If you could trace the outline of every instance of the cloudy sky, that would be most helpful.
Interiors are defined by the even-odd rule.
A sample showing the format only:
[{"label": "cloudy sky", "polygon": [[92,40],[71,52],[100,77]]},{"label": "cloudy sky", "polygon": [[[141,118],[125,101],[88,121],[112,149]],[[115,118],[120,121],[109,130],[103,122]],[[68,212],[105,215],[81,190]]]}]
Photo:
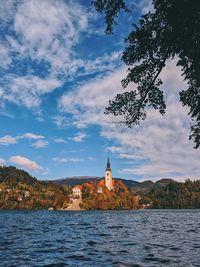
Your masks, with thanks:
[{"label": "cloudy sky", "polygon": [[13,165],[26,170],[40,179],[51,179],[79,175],[91,175],[104,176],[106,157],[110,157],[113,176],[137,180],[154,179],[169,177],[183,180],[188,177],[195,179],[200,178],[200,151],[193,149],[194,144],[188,140],[190,120],[187,115],[187,111],[178,102],[178,91],[184,89],[186,85],[175,62],[168,62],[167,67],[161,74],[164,83],[163,88],[168,109],[164,118],[156,111],[150,110],[145,122],[131,130],[117,126],[115,118],[103,114],[109,100],[122,90],[120,81],[126,76],[126,68],[120,60],[125,44],[123,40],[131,30],[131,21],[136,22],[139,15],[152,7],[149,0],[130,2],[135,14],[120,15],[119,24],[116,28],[113,35],[108,36],[104,35],[104,21],[102,16],[96,13],[91,5],[91,1],[33,0],[25,1],[1,0],[0,15],[0,165]]}]

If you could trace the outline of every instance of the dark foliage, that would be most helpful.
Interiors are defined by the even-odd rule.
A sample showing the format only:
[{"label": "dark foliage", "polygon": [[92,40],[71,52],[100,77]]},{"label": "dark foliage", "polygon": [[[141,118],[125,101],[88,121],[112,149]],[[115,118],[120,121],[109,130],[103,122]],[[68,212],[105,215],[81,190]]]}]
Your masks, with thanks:
[{"label": "dark foliage", "polygon": [[[128,66],[128,75],[122,82],[124,89],[132,82],[137,83],[137,90],[122,93],[117,95],[114,101],[110,101],[105,113],[110,113],[116,116],[123,116],[125,120],[124,122],[128,127],[132,127],[146,118],[146,111],[149,106],[159,110],[163,116],[166,108],[164,99],[164,95],[160,88],[162,81],[159,76],[168,59],[178,58],[177,66],[181,66],[182,74],[188,85],[187,90],[180,90],[180,100],[184,106],[189,106],[189,114],[193,120],[190,138],[194,140],[196,149],[200,146],[200,0],[153,0],[154,11],[146,14],[142,15],[137,24],[133,24],[133,30],[126,39],[128,45],[123,54],[122,59],[124,63]],[[121,9],[127,11],[126,1],[120,0],[95,0],[94,4],[97,11],[105,14],[106,30],[107,33],[112,32],[114,23],[116,25],[116,18]]]},{"label": "dark foliage", "polygon": [[188,180],[184,183],[179,183],[174,181],[170,183],[165,187],[160,188],[155,190],[152,190],[149,194],[143,195],[142,199],[140,200],[141,204],[145,204],[149,203],[151,208],[168,208],[172,209],[189,208],[200,208],[200,181],[198,180],[193,182],[193,181]]},{"label": "dark foliage", "polygon": [[36,178],[31,177],[28,173],[23,170],[18,169],[15,167],[11,166],[7,167],[5,166],[1,167],[0,165],[0,183],[4,182],[5,183],[9,186],[16,186],[19,182],[24,183],[31,185],[37,184],[37,182],[38,182]]}]

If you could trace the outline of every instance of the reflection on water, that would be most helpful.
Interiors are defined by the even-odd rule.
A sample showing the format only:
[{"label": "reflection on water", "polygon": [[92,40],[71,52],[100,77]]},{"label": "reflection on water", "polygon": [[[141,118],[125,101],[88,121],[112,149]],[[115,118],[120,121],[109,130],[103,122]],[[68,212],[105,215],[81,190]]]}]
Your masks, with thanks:
[{"label": "reflection on water", "polygon": [[112,266],[182,266],[200,266],[200,211],[196,210],[147,210],[143,211],[84,211],[80,212],[66,211],[0,211],[0,266]]}]

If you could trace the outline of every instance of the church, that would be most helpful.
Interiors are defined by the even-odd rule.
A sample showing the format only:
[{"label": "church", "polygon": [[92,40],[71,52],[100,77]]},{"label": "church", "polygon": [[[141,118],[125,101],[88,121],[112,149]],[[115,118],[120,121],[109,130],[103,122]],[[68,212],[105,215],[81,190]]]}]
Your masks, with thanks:
[{"label": "church", "polygon": [[112,173],[110,165],[109,157],[108,157],[106,170],[105,179],[105,185],[109,190],[113,189],[113,186]]},{"label": "church", "polygon": [[99,181],[101,182],[98,183],[98,193],[102,193],[102,188],[105,187],[109,190],[112,191],[110,190],[114,189],[114,180],[112,178],[112,173],[109,157],[108,157],[106,169],[104,181],[103,179]]},{"label": "church", "polygon": [[[105,188],[105,187],[110,191],[115,189],[115,182],[112,178],[112,173],[110,161],[108,156],[106,168],[105,175],[104,179],[101,179],[98,184],[97,187],[97,193],[103,193],[103,188]],[[90,184],[86,183],[82,185],[76,185],[73,189],[73,197],[75,198],[79,197],[80,199],[82,195],[82,189],[83,185],[84,185],[91,188],[91,186],[93,191],[94,189],[94,187]]]}]

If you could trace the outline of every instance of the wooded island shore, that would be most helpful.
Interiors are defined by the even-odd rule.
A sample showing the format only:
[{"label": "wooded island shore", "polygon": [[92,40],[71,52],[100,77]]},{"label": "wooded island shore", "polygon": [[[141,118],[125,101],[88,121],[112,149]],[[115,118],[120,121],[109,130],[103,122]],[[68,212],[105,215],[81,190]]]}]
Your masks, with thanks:
[{"label": "wooded island shore", "polygon": [[[38,209],[55,210],[125,210],[151,208],[156,209],[175,209],[200,208],[200,180],[194,181],[186,180],[183,184],[170,179],[163,179],[163,182],[155,183],[148,181],[142,183],[136,186],[133,186],[134,183],[129,187],[124,184],[130,180],[117,179],[113,179],[115,183],[115,188],[112,190],[108,190],[103,184],[102,191],[99,191],[102,179],[96,177],[97,181],[89,178],[81,184],[81,198],[73,193],[75,186],[66,183],[67,178],[63,180],[63,184],[59,184],[61,180],[53,181],[40,181],[33,177],[24,171],[11,166],[9,167],[4,166],[0,168],[0,209],[31,209],[38,210]],[[73,203],[79,202],[80,208],[73,208]],[[74,184],[77,181],[74,177]],[[80,184],[80,179],[77,180]]]}]

